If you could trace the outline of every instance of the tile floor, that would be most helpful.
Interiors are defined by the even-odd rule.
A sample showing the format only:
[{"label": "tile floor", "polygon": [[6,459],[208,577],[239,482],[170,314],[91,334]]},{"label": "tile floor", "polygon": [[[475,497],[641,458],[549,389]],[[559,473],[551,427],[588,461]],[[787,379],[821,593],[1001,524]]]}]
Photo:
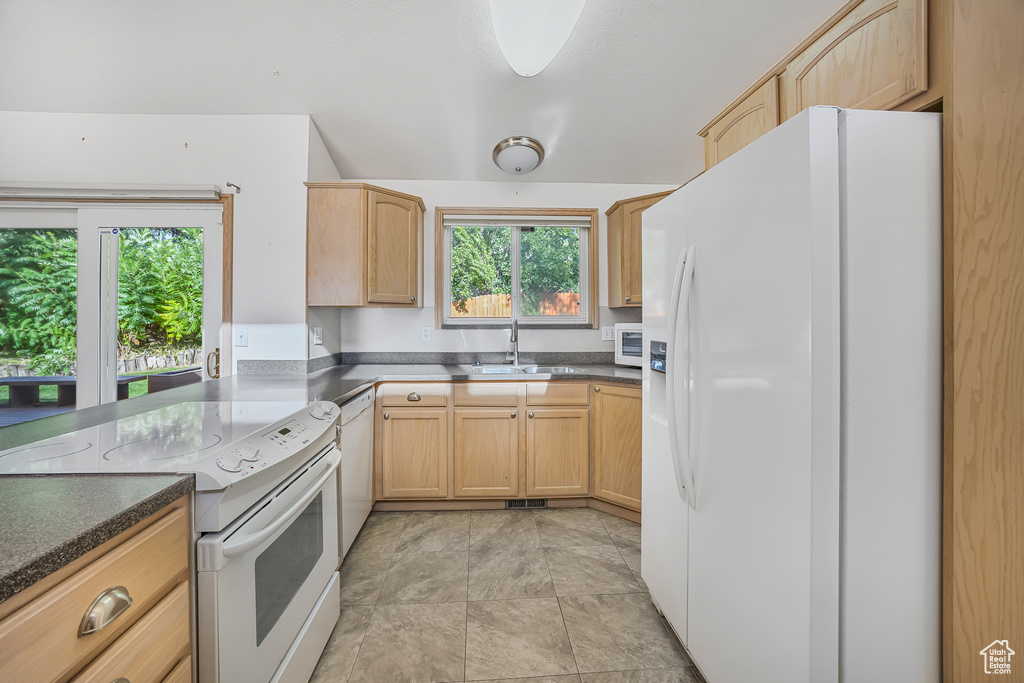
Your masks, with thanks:
[{"label": "tile floor", "polygon": [[485,681],[532,683],[696,683],[699,679],[651,602],[640,576],[640,526],[588,508],[524,511],[372,513],[341,568],[341,617],[312,677],[313,683],[337,682],[372,683]]}]

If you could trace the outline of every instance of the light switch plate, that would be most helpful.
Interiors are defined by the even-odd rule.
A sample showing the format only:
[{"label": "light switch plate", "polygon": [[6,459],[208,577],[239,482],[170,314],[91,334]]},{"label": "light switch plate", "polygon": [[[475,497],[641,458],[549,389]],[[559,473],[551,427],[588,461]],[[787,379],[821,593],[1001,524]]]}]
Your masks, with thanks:
[{"label": "light switch plate", "polygon": [[314,327],[314,345],[323,345],[323,327]]},{"label": "light switch plate", "polygon": [[235,347],[248,347],[248,327],[235,327],[233,334]]},{"label": "light switch plate", "polygon": [[604,326],[601,328],[602,338],[603,341],[614,341],[614,326]]},{"label": "light switch plate", "polygon": [[428,326],[423,326],[421,329],[421,340],[425,342],[430,341],[431,333],[431,328]]}]

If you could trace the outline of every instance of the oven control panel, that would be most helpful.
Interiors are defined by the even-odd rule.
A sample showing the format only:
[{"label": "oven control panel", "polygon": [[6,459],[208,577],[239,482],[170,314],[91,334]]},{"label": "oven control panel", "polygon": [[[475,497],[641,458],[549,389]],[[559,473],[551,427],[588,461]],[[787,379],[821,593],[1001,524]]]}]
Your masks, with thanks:
[{"label": "oven control panel", "polygon": [[[321,446],[328,431],[333,438],[336,434],[335,426],[340,415],[340,408],[332,402],[321,401],[311,404],[299,412],[279,420],[269,428],[253,434],[232,444],[218,453],[214,461],[219,475],[211,472],[222,486],[271,467],[312,445]],[[201,484],[197,476],[197,487]]]}]

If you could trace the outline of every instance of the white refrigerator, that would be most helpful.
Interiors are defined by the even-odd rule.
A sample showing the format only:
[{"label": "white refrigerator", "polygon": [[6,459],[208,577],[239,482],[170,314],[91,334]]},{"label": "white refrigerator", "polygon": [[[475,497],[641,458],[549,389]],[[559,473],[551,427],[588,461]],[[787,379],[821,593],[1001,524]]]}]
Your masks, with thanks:
[{"label": "white refrigerator", "polygon": [[815,683],[938,682],[940,675],[941,405],[941,139],[939,115],[814,107],[802,112],[643,212],[643,470],[642,574],[651,595],[709,683]]}]

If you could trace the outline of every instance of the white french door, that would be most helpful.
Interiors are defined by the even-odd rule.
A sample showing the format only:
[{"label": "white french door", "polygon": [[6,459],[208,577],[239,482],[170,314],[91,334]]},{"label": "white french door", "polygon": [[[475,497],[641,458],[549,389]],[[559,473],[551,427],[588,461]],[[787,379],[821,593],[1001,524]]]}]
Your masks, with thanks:
[{"label": "white french door", "polygon": [[118,279],[121,235],[125,229],[148,229],[189,228],[202,230],[203,258],[202,336],[202,377],[204,381],[218,377],[220,367],[230,368],[228,334],[222,323],[222,297],[221,286],[223,255],[222,209],[218,208],[179,207],[167,208],[105,207],[99,208],[79,208],[78,213],[79,243],[79,287],[77,367],[78,371],[77,408],[117,401]]}]

